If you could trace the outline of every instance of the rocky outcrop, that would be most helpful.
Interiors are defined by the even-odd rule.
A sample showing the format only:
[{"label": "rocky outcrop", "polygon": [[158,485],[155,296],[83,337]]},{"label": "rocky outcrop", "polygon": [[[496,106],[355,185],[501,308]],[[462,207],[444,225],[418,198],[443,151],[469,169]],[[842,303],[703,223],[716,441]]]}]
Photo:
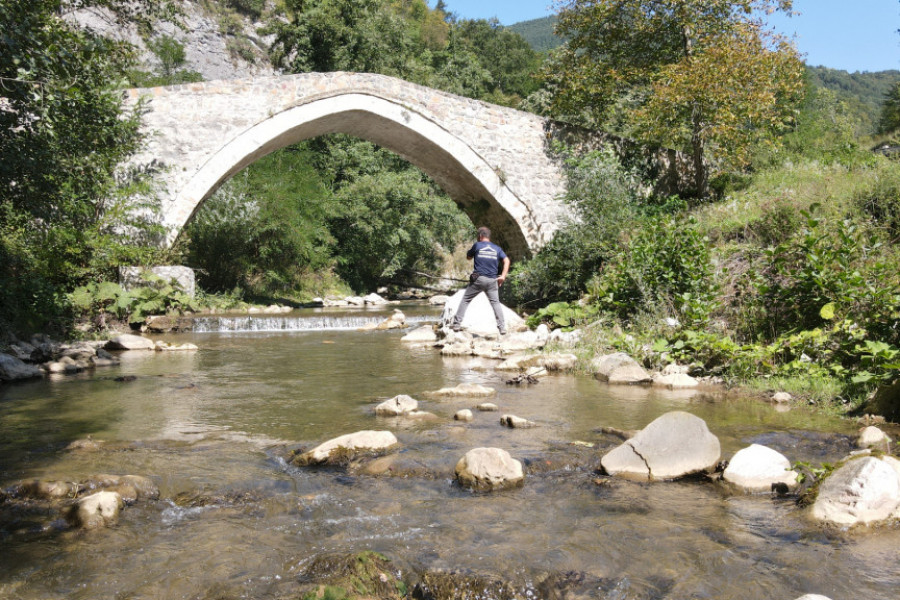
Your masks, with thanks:
[{"label": "rocky outcrop", "polygon": [[418,409],[418,401],[407,395],[398,395],[375,406],[375,412],[377,416],[391,417],[402,416],[413,412]]},{"label": "rocky outcrop", "polygon": [[455,469],[456,478],[460,485],[478,491],[493,491],[520,486],[524,483],[524,474],[521,462],[512,458],[507,451],[497,448],[476,448],[466,453],[458,462]]},{"label": "rocky outcrop", "polygon": [[601,356],[594,359],[591,364],[591,371],[596,378],[611,384],[643,384],[652,382],[652,377],[632,358],[627,354],[619,352],[613,354]]},{"label": "rocky outcrop", "polygon": [[394,434],[388,431],[376,431],[366,430],[337,437],[322,444],[311,450],[293,458],[292,462],[297,466],[332,464],[341,464],[363,455],[384,452],[399,443]]},{"label": "rocky outcrop", "polygon": [[548,371],[567,371],[575,368],[577,362],[577,358],[574,354],[564,353],[548,353],[544,354],[518,354],[511,356],[495,368],[499,370],[526,371],[531,368],[536,367],[544,369]]},{"label": "rocky outcrop", "polygon": [[710,432],[703,420],[689,413],[674,411],[663,415],[652,422],[632,438],[608,453],[601,460],[602,467],[608,474],[646,481],[672,480],[694,473],[710,470],[715,467],[720,457],[720,444],[718,438]]},{"label": "rocky outcrop", "polygon": [[867,524],[884,520],[893,517],[900,518],[900,462],[891,457],[877,458],[870,455],[859,458],[851,459],[828,476],[820,485],[816,499],[812,507],[812,516],[818,520],[844,525]]},{"label": "rocky outcrop", "polygon": [[790,461],[784,456],[778,452],[762,445],[754,444],[737,452],[729,463],[723,474],[724,480],[747,492],[770,492],[774,484],[783,484],[791,488],[797,485],[798,474],[792,470]]}]

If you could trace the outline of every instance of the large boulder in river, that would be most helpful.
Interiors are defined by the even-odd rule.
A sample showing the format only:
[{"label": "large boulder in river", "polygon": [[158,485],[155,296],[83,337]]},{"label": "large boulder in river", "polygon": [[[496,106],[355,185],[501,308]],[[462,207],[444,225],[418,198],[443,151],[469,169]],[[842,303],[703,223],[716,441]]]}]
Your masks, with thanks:
[{"label": "large boulder in river", "polygon": [[123,334],[109,340],[104,347],[108,350],[156,350],[155,343],[151,340],[141,336],[130,334]]},{"label": "large boulder in river", "polygon": [[377,416],[393,417],[405,415],[418,410],[418,401],[407,395],[402,394],[378,404],[375,408],[375,412]]},{"label": "large boulder in river", "polygon": [[[480,292],[470,303],[466,310],[462,324],[463,328],[472,333],[484,335],[498,334],[495,314],[486,294]],[[441,326],[449,326],[455,316],[465,290],[463,289],[454,294],[445,304],[441,319]],[[507,331],[517,331],[525,328],[524,320],[513,311],[504,305],[501,305]]]},{"label": "large boulder in river", "polygon": [[491,491],[520,486],[524,483],[524,474],[521,462],[512,458],[507,451],[497,448],[476,448],[466,453],[458,462],[455,469],[456,478],[461,485],[479,491]]},{"label": "large boulder in river", "polygon": [[601,466],[611,475],[618,475],[632,479],[656,481],[676,479],[690,474],[713,469],[719,460],[721,449],[718,438],[710,432],[702,419],[686,412],[674,411],[663,415],[652,422],[632,438],[608,453],[601,460]]},{"label": "large boulder in river", "polygon": [[900,516],[900,462],[890,457],[877,458],[872,456],[866,456],[861,458],[852,459],[836,470],[821,483],[817,497],[812,507],[812,514],[815,519],[843,525],[865,524]]},{"label": "large boulder in river", "polygon": [[777,451],[761,445],[754,444],[737,452],[731,460],[723,475],[724,480],[748,492],[771,492],[773,484],[783,484],[791,488],[797,485],[797,473],[791,469],[790,461]]},{"label": "large boulder in river", "polygon": [[329,464],[339,464],[366,454],[380,453],[389,449],[399,442],[391,431],[378,431],[366,430],[337,437],[322,444],[313,449],[298,456],[293,459],[294,464],[299,466]]},{"label": "large boulder in river", "polygon": [[651,376],[632,358],[627,354],[620,352],[612,354],[601,356],[594,359],[591,364],[591,370],[595,377],[611,384],[643,384],[652,382]]},{"label": "large boulder in river", "polygon": [[21,360],[10,355],[0,353],[0,381],[11,381],[27,379],[43,376],[43,371],[36,366],[27,364]]},{"label": "large boulder in river", "polygon": [[117,492],[107,491],[101,491],[80,499],[71,509],[67,516],[67,520],[75,526],[85,529],[95,529],[107,526],[114,523],[124,505],[123,499]]}]

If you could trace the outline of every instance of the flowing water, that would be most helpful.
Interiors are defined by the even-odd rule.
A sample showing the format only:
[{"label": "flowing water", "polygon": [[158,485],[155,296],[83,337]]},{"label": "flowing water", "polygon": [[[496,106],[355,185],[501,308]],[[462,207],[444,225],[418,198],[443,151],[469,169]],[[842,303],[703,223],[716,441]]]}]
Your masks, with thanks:
[{"label": "flowing water", "polygon": [[[609,599],[641,598],[792,599],[806,593],[822,593],[835,600],[896,598],[900,583],[900,529],[893,525],[850,531],[816,525],[793,501],[735,494],[707,481],[643,484],[602,478],[595,472],[603,452],[621,442],[599,428],[637,429],[669,410],[686,410],[703,418],[722,443],[724,459],[753,441],[771,446],[795,461],[817,463],[842,458],[850,448],[855,425],[798,408],[786,413],[758,401],[713,395],[610,387],[586,377],[558,375],[526,387],[508,386],[484,359],[444,359],[435,349],[405,346],[399,332],[353,331],[333,313],[306,310],[252,331],[233,331],[237,326],[205,324],[229,330],[164,336],[168,341],[196,343],[196,353],[124,353],[119,367],[0,388],[0,489],[24,479],[77,481],[97,473],[145,475],[159,484],[162,497],[125,508],[116,526],[88,533],[25,523],[0,523],[0,599],[284,598],[295,592],[305,567],[318,555],[373,550],[384,553],[406,574],[441,569],[498,577],[522,587],[524,599],[541,595],[529,586],[551,572],[578,573],[581,597]],[[293,467],[285,462],[286,448],[309,447],[336,436],[363,429],[390,429],[401,440],[400,463],[408,472],[373,476]],[[527,465],[524,488],[492,494],[472,494],[452,481],[453,466],[468,449],[482,446],[502,447]],[[468,381],[497,388],[500,410],[536,421],[540,427],[521,430],[501,428],[498,413],[477,413],[472,423],[454,423],[452,415],[481,401],[469,399],[432,400],[423,392]],[[439,416],[434,421],[407,421],[374,417],[375,403],[401,393],[420,399],[420,408]],[[107,442],[99,452],[63,451],[68,442],[89,437]],[[384,318],[385,314],[357,311],[352,318]],[[423,321],[433,314],[423,310],[413,316]]]}]

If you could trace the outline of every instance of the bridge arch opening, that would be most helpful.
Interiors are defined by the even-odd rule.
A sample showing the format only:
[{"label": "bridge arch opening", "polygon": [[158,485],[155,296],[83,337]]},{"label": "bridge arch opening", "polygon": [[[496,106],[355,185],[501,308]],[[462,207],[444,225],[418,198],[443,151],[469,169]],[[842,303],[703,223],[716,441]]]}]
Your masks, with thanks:
[{"label": "bridge arch opening", "polygon": [[430,176],[470,218],[477,225],[486,224],[494,231],[493,239],[504,247],[514,260],[531,254],[525,229],[536,225],[528,206],[505,185],[503,173],[496,170],[465,143],[426,117],[399,103],[366,93],[344,93],[314,99],[280,112],[251,127],[225,144],[199,169],[175,199],[175,210],[168,212],[172,241],[205,201],[226,181],[252,163],[270,153],[305,140],[333,133],[343,133],[372,142],[401,156]]}]

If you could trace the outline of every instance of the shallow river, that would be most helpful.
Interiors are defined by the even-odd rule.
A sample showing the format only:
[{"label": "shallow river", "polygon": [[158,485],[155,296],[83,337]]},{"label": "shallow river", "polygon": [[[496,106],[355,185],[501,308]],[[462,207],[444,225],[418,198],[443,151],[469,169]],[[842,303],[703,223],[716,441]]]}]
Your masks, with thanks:
[{"label": "shallow river", "polygon": [[[502,578],[522,588],[522,598],[539,595],[529,587],[550,572],[577,573],[579,597],[614,599],[638,598],[793,599],[805,593],[821,593],[835,600],[897,598],[900,587],[900,528],[893,526],[849,531],[819,526],[790,500],[732,494],[717,484],[702,481],[644,484],[605,479],[596,473],[602,453],[621,442],[599,428],[639,429],[668,410],[686,410],[703,418],[722,443],[724,459],[753,442],[768,444],[793,460],[817,463],[838,459],[848,452],[856,425],[800,409],[779,413],[770,405],[750,400],[607,386],[584,376],[555,376],[528,387],[508,386],[487,360],[444,359],[432,348],[411,348],[400,342],[401,333],[322,329],[344,323],[339,319],[286,331],[216,332],[164,336],[168,341],[197,343],[198,353],[124,353],[119,367],[0,388],[0,489],[27,478],[76,481],[96,473],[145,475],[159,484],[162,498],[126,507],[116,526],[91,533],[0,523],[0,599],[113,598],[280,598],[290,596],[311,559],[330,552],[382,551],[404,574],[443,569]],[[337,471],[300,469],[285,464],[285,447],[310,446],[342,434],[364,429],[389,429],[398,436],[405,462],[423,467],[408,477],[350,476]],[[453,466],[468,449],[482,446],[502,447],[527,465],[524,488],[493,494],[472,494],[452,482]],[[538,422],[537,429],[502,429],[498,413],[475,413],[475,421],[461,426],[451,415],[481,400],[429,400],[422,392],[468,381],[496,387],[501,410]],[[374,417],[375,403],[398,394],[410,394],[439,420],[410,422]],[[67,443],[90,436],[108,443],[100,452],[65,452]],[[188,503],[175,500],[200,497],[209,501]]]}]

